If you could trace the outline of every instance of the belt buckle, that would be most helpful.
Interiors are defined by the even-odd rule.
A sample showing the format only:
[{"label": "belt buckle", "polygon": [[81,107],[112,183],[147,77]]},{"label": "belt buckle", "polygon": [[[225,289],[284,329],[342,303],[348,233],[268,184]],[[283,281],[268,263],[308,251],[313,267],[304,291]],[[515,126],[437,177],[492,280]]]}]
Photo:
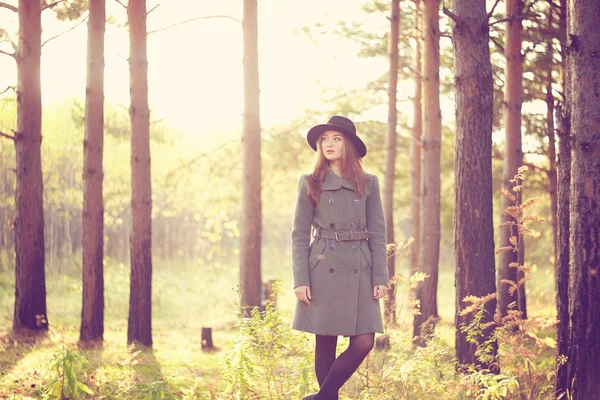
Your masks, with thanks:
[{"label": "belt buckle", "polygon": [[340,240],[338,235],[338,231],[335,231],[334,233],[335,239],[338,243]]}]

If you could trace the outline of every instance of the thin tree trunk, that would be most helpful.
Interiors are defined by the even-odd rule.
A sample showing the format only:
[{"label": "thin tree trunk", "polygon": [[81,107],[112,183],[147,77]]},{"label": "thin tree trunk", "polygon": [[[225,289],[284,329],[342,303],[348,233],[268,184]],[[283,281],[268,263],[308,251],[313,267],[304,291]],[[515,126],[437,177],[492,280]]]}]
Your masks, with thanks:
[{"label": "thin tree trunk", "polygon": [[131,144],[131,182],[132,186],[131,205],[132,230],[130,240],[131,277],[130,282],[130,304],[128,324],[128,343],[137,342],[147,346],[152,346],[152,326],[151,321],[152,295],[151,210],[151,171],[149,125],[148,87],[147,72],[148,66],[147,57],[146,0],[130,0],[128,4],[128,18],[130,38],[130,89],[131,99],[130,116],[132,129]]},{"label": "thin tree trunk", "polygon": [[557,234],[558,228],[557,211],[558,207],[557,200],[557,183],[556,160],[556,141],[554,131],[554,97],[552,93],[552,81],[549,81],[546,88],[547,122],[547,132],[549,143],[548,155],[549,159],[549,172],[548,170],[549,185],[548,190],[550,195],[551,211],[551,218],[553,238],[553,257],[556,261],[557,253]]},{"label": "thin tree trunk", "polygon": [[240,278],[240,286],[242,313],[247,316],[253,307],[260,307],[262,282],[261,277],[261,240],[262,234],[261,219],[261,191],[260,122],[258,60],[258,39],[257,0],[244,0],[243,19],[244,63],[244,99],[243,134],[243,189],[240,254],[241,269]]},{"label": "thin tree trunk", "polygon": [[593,0],[569,0],[569,14],[567,22],[570,41],[568,52],[569,105],[571,120],[572,154],[570,200],[570,246],[569,293],[570,330],[568,348],[568,374],[567,379],[570,395],[574,399],[596,399],[600,390],[600,344],[598,340],[600,333],[600,211],[599,203],[600,197],[600,35],[600,2]]},{"label": "thin tree trunk", "polygon": [[[521,192],[513,192],[513,185],[510,181],[517,172],[518,168],[522,165],[521,130],[522,73],[522,57],[521,52],[522,32],[520,15],[521,5],[521,0],[506,0],[506,13],[509,20],[506,24],[506,43],[505,52],[507,63],[506,70],[504,99],[505,131],[505,151],[503,177],[503,187],[508,191],[515,194],[520,205],[521,199]],[[498,308],[502,316],[507,314],[510,304],[519,300],[520,291],[510,295],[508,291],[510,284],[505,281],[518,282],[517,268],[508,266],[519,261],[518,252],[506,251],[500,254],[498,281]],[[501,228],[500,241],[500,247],[511,246],[510,237],[514,236],[519,240],[517,228]],[[512,221],[513,217],[503,214],[506,208],[513,205],[510,199],[503,196],[501,206],[501,222]]]},{"label": "thin tree trunk", "polygon": [[39,1],[20,0],[18,8],[19,12],[19,39],[16,59],[18,76],[17,99],[17,128],[15,136],[16,160],[16,211],[15,234],[16,269],[15,301],[13,328],[16,332],[23,329],[38,330],[48,330],[46,303],[44,231],[43,190],[43,181],[41,161],[41,145],[42,141],[41,122],[42,116],[40,74],[41,48],[41,7]]},{"label": "thin tree trunk", "polygon": [[420,193],[421,171],[421,143],[423,115],[422,110],[422,68],[421,61],[422,31],[421,27],[422,23],[421,4],[421,0],[414,0],[416,11],[417,29],[419,33],[416,39],[415,54],[415,77],[414,114],[411,145],[411,217],[412,215],[411,228],[413,239],[411,257],[411,268],[410,275],[414,274],[418,269],[418,260],[420,245],[420,204],[421,198]]},{"label": "thin tree trunk", "polygon": [[[391,30],[389,46],[389,63],[390,67],[388,83],[388,131],[386,143],[386,150],[384,192],[384,211],[386,226],[386,236],[388,244],[394,244],[393,198],[395,175],[395,169],[397,138],[397,99],[398,63],[399,20],[400,16],[399,9],[399,4],[400,0],[392,0],[391,23]],[[387,265],[389,277],[389,289],[388,294],[385,299],[385,308],[384,313],[386,324],[394,324],[396,321],[396,313],[395,290],[396,286],[394,278],[395,274],[395,257],[393,254],[387,258]]]},{"label": "thin tree trunk", "polygon": [[[497,370],[495,363],[497,344],[493,342],[485,359],[479,359],[476,353],[479,347],[490,340],[493,332],[491,327],[484,331],[484,336],[476,338],[477,344],[468,340],[469,331],[466,327],[473,322],[474,314],[461,315],[461,311],[469,304],[463,301],[466,296],[484,297],[496,293],[492,191],[492,135],[493,113],[493,85],[489,46],[489,31],[485,0],[453,0],[453,11],[460,21],[454,25],[453,38],[455,53],[456,116],[455,163],[454,251],[456,300],[455,322],[456,332],[456,356],[460,365],[476,365],[481,368]],[[496,308],[496,299],[492,298],[484,304],[482,317],[478,324],[485,324],[493,321]]]},{"label": "thin tree trunk", "polygon": [[566,80],[566,21],[567,17],[566,0],[561,0],[559,27],[559,38],[561,46],[561,57],[562,61],[561,70],[563,97],[563,109],[558,108],[556,113],[559,124],[558,136],[559,140],[558,144],[559,148],[557,164],[557,219],[558,223],[557,230],[556,256],[555,267],[557,314],[557,372],[556,391],[558,395],[565,393],[568,387],[568,365],[563,362],[565,357],[568,357],[569,331],[569,270],[570,202],[570,184],[571,162],[570,133],[570,115],[568,98],[569,94],[569,86]]},{"label": "thin tree trunk", "polygon": [[439,0],[424,0],[423,34],[424,40],[424,76],[425,80],[423,98],[425,123],[422,144],[422,170],[421,189],[422,203],[420,222],[420,236],[419,271],[430,275],[417,287],[417,297],[420,313],[414,316],[413,337],[419,337],[417,344],[424,345],[424,338],[432,333],[435,324],[438,319],[437,302],[437,290],[440,232],[440,159],[441,137],[441,116],[439,94],[439,67],[440,63],[439,46]]},{"label": "thin tree trunk", "polygon": [[106,15],[105,6],[105,0],[90,0],[89,8],[87,58],[87,80],[85,120],[84,159],[84,195],[82,225],[83,229],[82,250],[83,263],[82,280],[83,284],[80,341],[103,340],[104,292],[103,269],[104,239],[103,170],[104,88],[104,42]]}]

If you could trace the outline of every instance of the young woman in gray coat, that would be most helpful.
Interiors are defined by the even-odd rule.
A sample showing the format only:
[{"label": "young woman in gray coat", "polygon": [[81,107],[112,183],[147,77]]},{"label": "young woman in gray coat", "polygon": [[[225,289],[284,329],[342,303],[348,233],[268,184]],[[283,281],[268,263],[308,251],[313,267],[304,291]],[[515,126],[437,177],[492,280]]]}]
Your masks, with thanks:
[{"label": "young woman in gray coat", "polygon": [[[385,225],[377,176],[363,172],[362,159],[368,150],[357,135],[355,125],[344,116],[332,116],[328,122],[311,128],[306,140],[317,153],[316,163],[312,174],[300,177],[292,234],[292,263],[295,293],[297,300],[291,328],[316,334],[315,369],[320,391],[303,398],[322,400],[338,399],[338,391],[359,366],[373,347],[375,332],[383,333],[382,321],[379,300],[386,295],[388,280],[386,253]],[[348,348],[336,358],[337,338],[340,334],[351,338]]]}]

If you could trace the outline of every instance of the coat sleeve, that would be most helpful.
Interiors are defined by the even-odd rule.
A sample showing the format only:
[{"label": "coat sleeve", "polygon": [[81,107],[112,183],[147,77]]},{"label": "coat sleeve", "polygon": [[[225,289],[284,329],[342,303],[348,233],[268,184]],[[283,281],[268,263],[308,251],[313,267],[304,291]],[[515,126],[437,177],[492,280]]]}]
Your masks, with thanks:
[{"label": "coat sleeve", "polygon": [[381,201],[379,184],[377,176],[372,175],[373,180],[371,193],[366,201],[366,214],[367,228],[369,232],[373,233],[373,237],[369,239],[369,245],[372,255],[372,285],[383,285],[388,286],[389,275],[387,268],[386,239],[386,231],[384,215]]},{"label": "coat sleeve", "polygon": [[292,269],[293,273],[294,287],[303,286],[310,286],[309,269],[308,265],[310,238],[314,209],[314,205],[313,201],[308,194],[308,179],[307,175],[302,175],[298,184],[298,191],[291,236]]}]

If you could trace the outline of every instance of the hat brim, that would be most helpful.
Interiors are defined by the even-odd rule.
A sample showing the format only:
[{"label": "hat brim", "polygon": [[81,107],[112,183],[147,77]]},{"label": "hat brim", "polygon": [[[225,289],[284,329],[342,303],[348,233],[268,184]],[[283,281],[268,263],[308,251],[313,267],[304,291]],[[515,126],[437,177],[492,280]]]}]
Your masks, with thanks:
[{"label": "hat brim", "polygon": [[311,128],[308,132],[307,137],[307,141],[313,150],[317,151],[317,141],[321,134],[327,131],[335,131],[341,133],[346,137],[351,140],[355,147],[359,156],[362,158],[366,155],[367,151],[366,145],[364,143],[356,134],[351,131],[337,125],[329,124],[320,124]]}]

